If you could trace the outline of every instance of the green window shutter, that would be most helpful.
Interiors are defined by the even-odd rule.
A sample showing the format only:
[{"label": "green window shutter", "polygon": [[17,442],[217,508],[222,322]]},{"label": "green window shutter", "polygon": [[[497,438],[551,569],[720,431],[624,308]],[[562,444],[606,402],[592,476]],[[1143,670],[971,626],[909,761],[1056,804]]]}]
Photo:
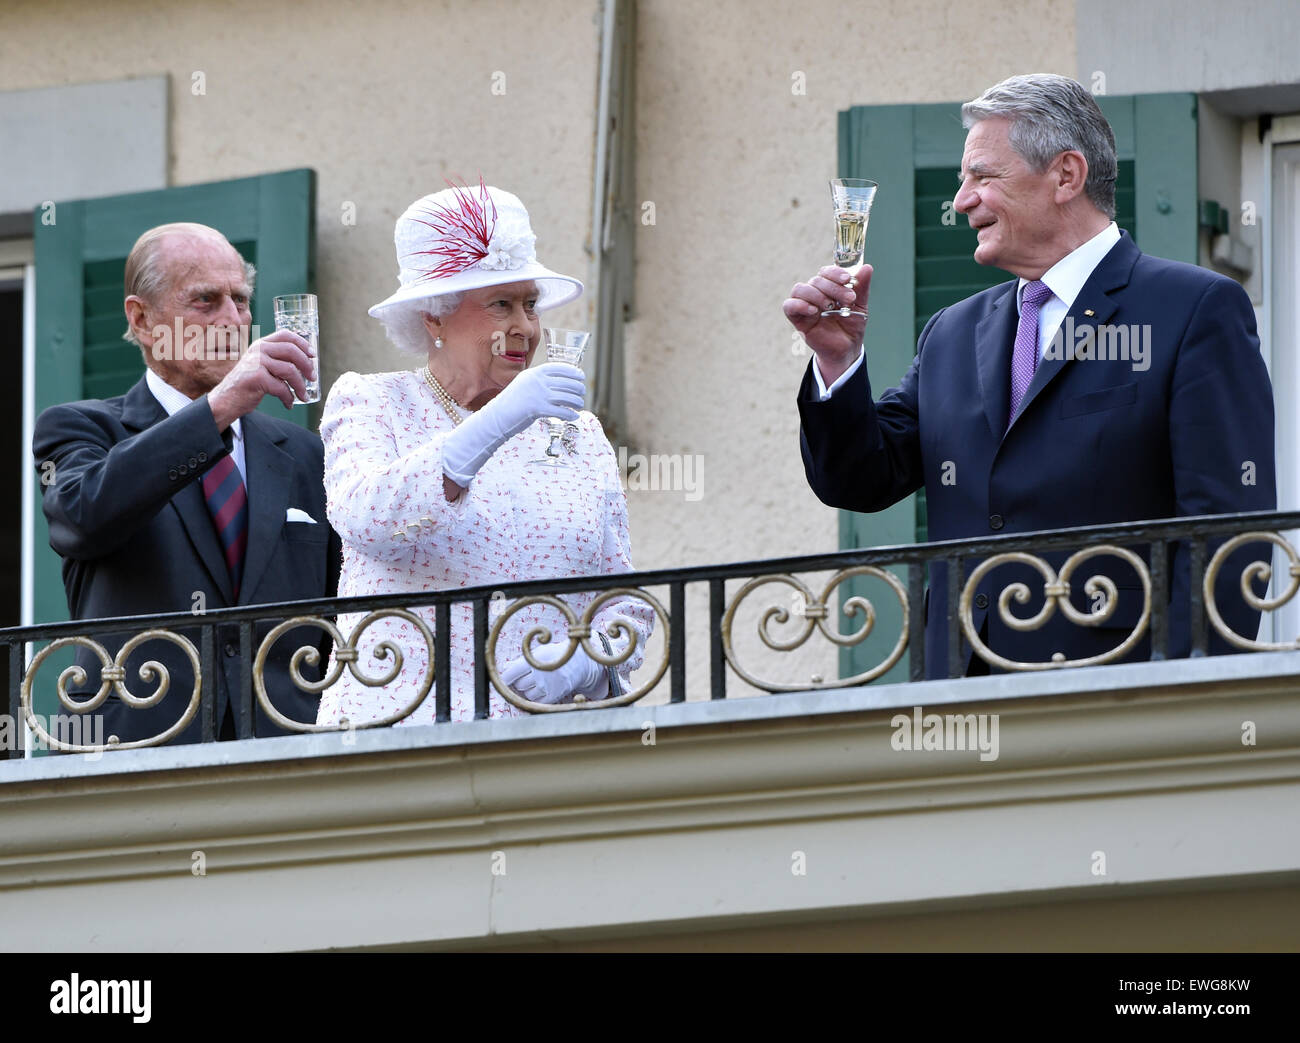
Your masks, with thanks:
[{"label": "green window shutter", "polygon": [[[268,333],[274,328],[272,301],[277,294],[311,292],[314,285],[315,171],[302,169],[254,177],[88,200],[57,202],[52,223],[45,223],[43,209],[35,211],[36,326],[35,413],[55,404],[86,398],[107,398],[125,393],[145,372],[140,350],[120,338],[125,329],[123,276],[126,257],[138,236],[152,226],[179,221],[199,222],[219,229],[258,271],[253,304],[253,322]],[[33,560],[24,564],[32,578],[34,623],[68,619],[59,558],[51,549],[38,489],[34,510]],[[37,712],[55,712],[53,679],[64,664],[43,666]],[[308,409],[287,410],[276,400],[267,400],[261,407],[265,412],[307,426]]]},{"label": "green window shutter", "polygon": [[[898,384],[915,355],[914,313],[916,240],[914,215],[916,207],[914,145],[928,124],[927,106],[858,106],[839,114],[839,176],[869,178],[879,185],[867,234],[865,258],[873,267],[870,295],[870,317],[865,338],[866,358],[874,394]],[[901,608],[889,588],[879,580],[853,579],[838,588],[842,604],[852,595],[868,598],[877,612],[873,631],[865,641],[839,651],[842,677],[862,672],[886,659],[904,623]],[[910,497],[883,511],[869,515],[840,511],[840,549],[914,543],[915,539],[915,497]],[[877,683],[896,683],[908,679],[906,656]],[[840,632],[851,632],[861,627],[861,617],[841,617]],[[906,587],[906,569],[893,570]]]},{"label": "green window shutter", "polygon": [[[880,184],[868,234],[866,257],[872,263],[871,316],[865,344],[874,393],[896,385],[912,361],[918,335],[935,312],[982,289],[1008,280],[1008,273],[974,263],[975,236],[964,217],[952,209],[966,133],[961,124],[960,103],[908,106],[861,106],[839,113],[839,175],[871,178]],[[1189,93],[1097,98],[1115,134],[1119,165],[1116,195],[1117,221],[1147,253],[1195,264],[1197,257],[1197,149],[1195,96]],[[840,549],[925,542],[927,534],[924,490],[874,516],[840,511]],[[888,655],[902,625],[901,612],[883,584],[854,582],[842,586],[842,599],[856,593],[872,600],[879,615],[874,632],[863,644],[840,651],[844,677],[867,669]],[[880,684],[906,680],[906,659],[880,679]]]},{"label": "green window shutter", "polygon": [[[1101,109],[1115,128],[1120,159],[1133,159],[1134,171],[1132,213],[1141,238],[1134,234],[1135,242],[1148,254],[1191,264],[1198,264],[1198,144],[1196,95],[1188,93],[1172,93],[1098,99]],[[1117,121],[1130,111],[1132,129],[1127,152],[1120,145]]]}]

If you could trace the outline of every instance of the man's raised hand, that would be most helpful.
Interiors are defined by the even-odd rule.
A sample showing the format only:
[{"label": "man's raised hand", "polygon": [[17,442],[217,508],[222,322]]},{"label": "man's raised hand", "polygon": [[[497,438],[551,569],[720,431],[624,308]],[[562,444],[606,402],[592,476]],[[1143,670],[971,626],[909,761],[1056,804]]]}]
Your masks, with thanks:
[{"label": "man's raised hand", "polygon": [[233,421],[253,411],[267,394],[277,397],[287,408],[292,408],[295,394],[300,400],[306,397],[305,381],[310,377],[312,369],[308,340],[288,330],[278,330],[249,345],[233,368],[209,394],[209,402],[219,430],[225,430]]},{"label": "man's raised hand", "polygon": [[[851,314],[847,317],[836,314],[822,318],[821,312],[846,305],[866,311],[872,267],[864,264],[855,274],[836,266],[823,267],[808,282],[796,284],[783,305],[784,315],[817,356],[817,364],[825,383],[829,385],[853,363],[861,346],[866,319],[863,315]],[[848,285],[852,277],[857,284],[852,288]]]}]

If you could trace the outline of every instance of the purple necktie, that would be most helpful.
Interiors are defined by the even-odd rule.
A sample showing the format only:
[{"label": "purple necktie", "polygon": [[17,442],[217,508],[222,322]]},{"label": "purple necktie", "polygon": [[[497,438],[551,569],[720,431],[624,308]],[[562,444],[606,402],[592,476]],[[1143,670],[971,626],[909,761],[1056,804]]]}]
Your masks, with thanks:
[{"label": "purple necktie", "polygon": [[1041,304],[1053,295],[1051,289],[1041,281],[1026,283],[1021,300],[1020,314],[1011,363],[1011,393],[1008,428],[1014,418],[1034,375],[1039,357],[1039,326],[1038,319]]},{"label": "purple necktie", "polygon": [[219,537],[232,583],[233,597],[238,600],[247,540],[248,520],[247,497],[241,475],[231,455],[225,455],[201,478],[205,497]]}]

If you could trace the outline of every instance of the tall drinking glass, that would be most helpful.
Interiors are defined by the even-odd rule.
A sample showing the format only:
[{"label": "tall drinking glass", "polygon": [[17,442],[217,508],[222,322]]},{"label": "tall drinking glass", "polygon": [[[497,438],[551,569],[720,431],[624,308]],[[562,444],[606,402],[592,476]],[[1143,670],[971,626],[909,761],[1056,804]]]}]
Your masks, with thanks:
[{"label": "tall drinking glass", "polygon": [[316,295],[311,294],[293,294],[274,297],[274,321],[276,330],[286,329],[298,334],[309,342],[311,349],[311,377],[306,382],[306,399],[300,399],[294,394],[294,404],[306,404],[320,401],[319,323]]},{"label": "tall drinking glass", "polygon": [[[564,362],[580,367],[584,353],[591,336],[590,332],[555,328],[543,328],[547,362]],[[550,439],[544,458],[533,461],[534,464],[549,466],[572,466],[561,454],[561,448],[567,448],[571,452],[572,440],[567,436],[570,431],[575,439],[577,432],[576,425],[554,417],[545,419]]]},{"label": "tall drinking glass", "polygon": [[[836,236],[835,249],[835,265],[851,270],[855,277],[850,286],[856,286],[856,271],[862,267],[866,233],[871,208],[878,185],[869,179],[839,178],[829,181],[834,208]],[[822,317],[856,315],[865,317],[866,311],[846,305],[821,312]]]}]

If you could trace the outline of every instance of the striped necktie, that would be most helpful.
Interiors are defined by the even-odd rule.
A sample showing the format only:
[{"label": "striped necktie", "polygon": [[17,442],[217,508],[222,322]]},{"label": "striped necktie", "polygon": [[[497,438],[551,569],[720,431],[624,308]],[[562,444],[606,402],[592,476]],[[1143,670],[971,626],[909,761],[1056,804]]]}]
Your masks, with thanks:
[{"label": "striped necktie", "polygon": [[228,454],[218,461],[201,479],[207,504],[222,546],[232,584],[234,600],[238,601],[248,533],[248,510],[246,489],[232,455]]}]

